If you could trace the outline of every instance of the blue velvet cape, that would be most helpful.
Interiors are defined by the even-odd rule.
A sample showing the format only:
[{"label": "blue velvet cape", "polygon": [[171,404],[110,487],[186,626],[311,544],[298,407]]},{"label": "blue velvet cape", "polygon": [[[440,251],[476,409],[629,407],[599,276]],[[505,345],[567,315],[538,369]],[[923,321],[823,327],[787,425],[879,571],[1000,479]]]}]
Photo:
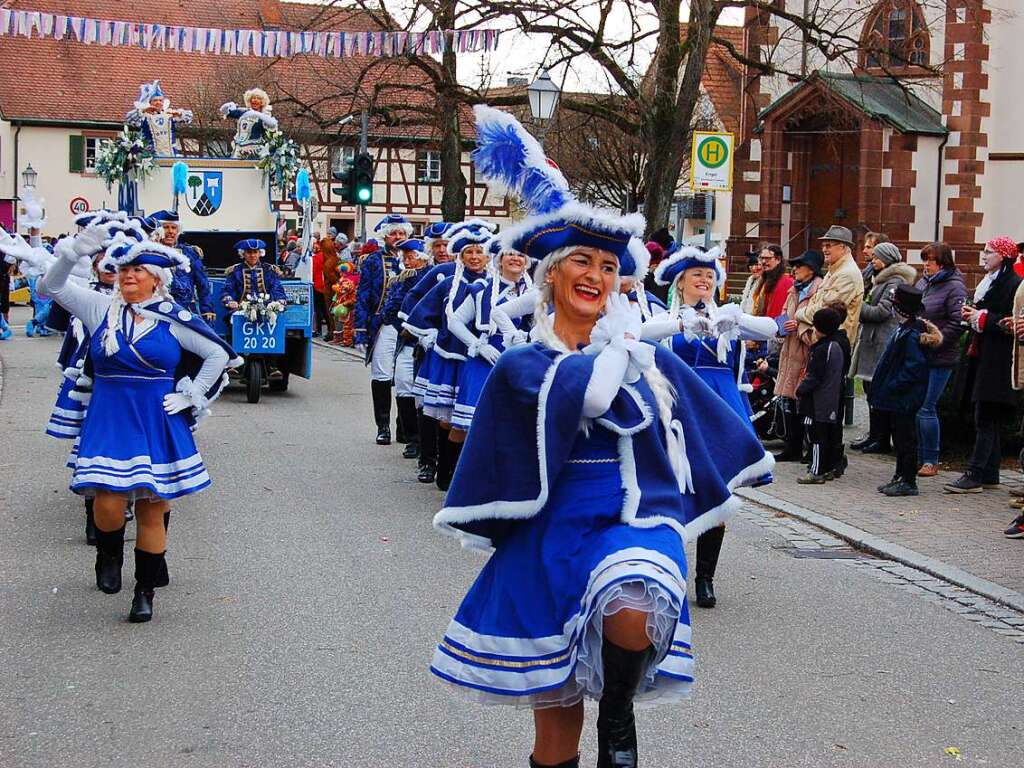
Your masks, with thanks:
[{"label": "blue velvet cape", "polygon": [[[559,353],[537,343],[514,348],[501,355],[484,387],[444,508],[434,518],[435,527],[459,537],[465,546],[485,548],[498,544],[509,526],[521,524],[542,510],[580,433],[584,395],[593,370],[594,355]],[[671,418],[680,425],[693,489],[687,491],[673,468],[654,395],[644,379],[621,387],[609,410],[596,421],[619,436],[619,465],[625,497],[622,522],[640,527],[668,524],[687,539],[725,520],[741,502],[731,494],[735,487],[753,483],[770,471],[774,463],[748,425],[689,368],[667,349],[656,347],[656,365],[677,392]]]}]

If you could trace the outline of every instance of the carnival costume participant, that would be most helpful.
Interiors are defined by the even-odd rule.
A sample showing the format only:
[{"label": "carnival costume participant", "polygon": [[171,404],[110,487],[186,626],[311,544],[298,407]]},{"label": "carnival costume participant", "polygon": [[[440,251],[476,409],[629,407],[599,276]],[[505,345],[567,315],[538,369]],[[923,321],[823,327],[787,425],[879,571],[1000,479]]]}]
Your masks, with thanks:
[{"label": "carnival costume participant", "polygon": [[287,295],[281,282],[278,268],[262,260],[266,252],[266,245],[264,241],[254,238],[239,240],[234,247],[241,260],[226,270],[226,279],[221,298],[226,308],[232,311],[238,310],[241,302],[250,296],[265,295],[269,297],[269,301],[287,302]]},{"label": "carnival costume participant", "polygon": [[385,323],[394,328],[397,334],[397,347],[394,378],[395,398],[398,410],[398,423],[407,441],[403,454],[403,458],[419,458],[420,441],[415,390],[414,352],[416,347],[415,339],[402,328],[401,309],[406,295],[430,268],[430,256],[425,252],[423,240],[409,239],[398,243],[397,247],[403,258],[403,270],[391,283],[388,289],[383,312]]},{"label": "carnival costume participant", "polygon": [[[377,427],[376,444],[389,445],[391,441],[391,392],[394,376],[394,366],[398,334],[394,327],[383,323],[383,306],[389,284],[402,271],[400,258],[396,248],[397,243],[410,238],[412,234],[412,225],[401,214],[389,214],[375,226],[374,231],[383,237],[384,246],[364,258],[361,264],[355,311],[356,347],[364,349],[366,362],[371,368],[371,391],[375,423]],[[404,441],[404,435],[398,435],[399,442]]]},{"label": "carnival costume participant", "polygon": [[203,490],[211,482],[190,430],[226,382],[225,367],[240,362],[204,322],[170,300],[168,290],[173,266],[188,264],[182,253],[150,241],[122,246],[108,257],[118,269],[118,285],[110,296],[67,282],[73,265],[80,257],[95,253],[109,233],[101,223],[57,243],[57,260],[44,276],[41,288],[81,321],[91,336],[89,356],[93,373],[93,393],[82,427],[71,487],[75,493],[93,498],[97,533],[96,584],[109,595],[121,590],[125,504],[134,499],[138,527],[135,564],[136,586],[128,621],[143,622],[152,619],[154,590],[164,569],[166,534],[163,522],[168,500]]},{"label": "carnival costume participant", "polygon": [[170,108],[169,100],[164,95],[158,79],[141,85],[139,97],[134,104],[132,110],[127,113],[125,123],[129,126],[140,130],[150,152],[157,156],[174,156],[176,153],[174,148],[175,138],[174,128],[176,124],[191,124],[194,114],[189,110]]},{"label": "carnival costume participant", "polygon": [[598,698],[598,766],[610,768],[638,765],[633,700],[674,701],[689,693],[693,679],[693,658],[686,595],[685,539],[726,518],[738,505],[731,489],[769,471],[773,462],[747,427],[688,367],[666,349],[639,341],[641,314],[618,294],[618,268],[630,237],[641,233],[643,218],[606,216],[571,199],[562,175],[547,164],[538,144],[508,115],[477,106],[478,148],[474,154],[475,167],[491,182],[501,178],[536,214],[502,235],[520,251],[542,260],[534,276],[542,291],[535,316],[536,342],[511,349],[500,357],[484,387],[459,467],[435,526],[458,537],[466,546],[494,549],[435,652],[431,668],[436,675],[486,701],[534,707],[535,739],[530,766],[577,766],[584,697]]},{"label": "carnival costume participant", "polygon": [[448,324],[451,331],[467,348],[466,360],[460,367],[456,398],[451,422],[452,430],[467,431],[471,425],[474,412],[485,382],[499,356],[505,349],[504,340],[492,317],[491,308],[524,294],[533,284],[526,271],[529,259],[496,236],[489,242],[488,249],[491,255],[491,276],[485,283],[477,283],[470,287],[469,294],[449,319]]},{"label": "carnival costume participant", "polygon": [[425,228],[423,234],[427,252],[435,265],[451,263],[453,259],[447,248],[448,244],[447,234],[454,225],[448,222],[434,222]]},{"label": "carnival costume participant", "polygon": [[[774,337],[778,330],[774,319],[756,317],[743,312],[733,303],[718,308],[714,299],[717,287],[725,281],[717,247],[707,252],[689,245],[669,253],[655,271],[656,283],[669,286],[670,309],[644,325],[643,337],[652,340],[665,339],[665,345],[689,365],[697,374],[746,424],[752,435],[757,436],[751,421],[752,413],[746,393],[750,388],[744,379],[745,340],[766,340]],[[702,534],[697,542],[694,584],[697,606],[711,608],[716,604],[713,582],[725,532],[724,526],[716,526]],[[765,476],[758,483],[770,482],[770,477]]]},{"label": "carnival costume participant", "polygon": [[212,296],[212,289],[202,260],[203,254],[198,246],[187,244],[179,244],[180,230],[180,221],[177,213],[169,210],[163,210],[153,213],[150,218],[159,226],[158,239],[163,245],[176,249],[183,253],[188,259],[188,266],[174,269],[174,278],[170,291],[173,300],[194,314],[201,314],[204,320],[212,325],[216,317]]},{"label": "carnival costume participant", "polygon": [[423,392],[423,412],[438,421],[437,440],[437,469],[435,481],[441,490],[448,489],[465,434],[460,430],[451,431],[451,424],[456,398],[461,365],[466,358],[467,348],[450,330],[449,322],[456,309],[466,297],[473,283],[486,281],[488,259],[485,247],[492,236],[493,224],[473,218],[454,227],[449,234],[451,250],[457,257],[454,273],[433,287],[411,312],[403,327],[431,348],[434,354],[426,359],[417,375],[417,389]]},{"label": "carnival costume participant", "polygon": [[253,88],[246,91],[243,96],[244,107],[240,107],[233,101],[227,102],[220,107],[222,117],[238,119],[236,133],[232,140],[233,151],[232,156],[236,158],[258,158],[263,144],[266,140],[266,132],[276,130],[279,122],[271,115],[272,109],[268,94],[262,88]]}]

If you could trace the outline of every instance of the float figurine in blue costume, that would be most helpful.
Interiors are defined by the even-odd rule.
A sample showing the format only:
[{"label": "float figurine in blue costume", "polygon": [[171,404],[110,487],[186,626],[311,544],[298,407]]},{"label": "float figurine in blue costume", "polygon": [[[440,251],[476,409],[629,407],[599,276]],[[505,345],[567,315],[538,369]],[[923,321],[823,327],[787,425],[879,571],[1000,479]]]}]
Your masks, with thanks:
[{"label": "float figurine in blue costume", "polygon": [[118,270],[118,285],[110,296],[67,281],[76,261],[93,253],[110,237],[106,223],[92,223],[76,236],[58,242],[56,260],[41,281],[41,288],[81,321],[90,336],[89,351],[93,391],[81,429],[71,488],[75,493],[94,498],[97,550],[95,570],[97,588],[109,594],[120,592],[123,557],[125,507],[134,500],[137,531],[135,562],[136,585],[128,621],[141,623],[152,619],[154,591],[165,572],[166,530],[163,521],[169,500],[198,492],[211,483],[191,430],[226,384],[225,368],[241,362],[202,320],[169,299],[172,267],[188,265],[182,253],[153,242],[123,243],[104,259]]},{"label": "float figurine in blue costume", "polygon": [[[372,401],[377,432],[376,441],[378,445],[389,445],[391,441],[391,404],[395,357],[398,334],[395,328],[384,323],[383,311],[387,290],[391,282],[402,270],[401,259],[396,247],[398,243],[412,236],[412,226],[401,214],[389,214],[375,226],[374,231],[382,237],[384,244],[380,249],[365,256],[360,265],[360,275],[354,311],[355,343],[364,353],[366,362],[370,367]],[[399,440],[403,441],[404,435],[398,435]]]},{"label": "float figurine in blue costume", "polygon": [[142,83],[139,96],[132,108],[127,114],[124,122],[129,126],[140,130],[150,152],[159,157],[172,156],[176,154],[174,147],[175,139],[175,125],[179,123],[190,124],[193,119],[193,113],[189,110],[170,108],[168,99],[164,95],[158,79],[150,83]]},{"label": "float figurine in blue costume", "polygon": [[223,117],[237,119],[236,133],[232,140],[233,157],[256,159],[260,158],[260,151],[266,140],[266,132],[276,130],[279,122],[272,115],[270,101],[266,92],[260,88],[252,88],[243,94],[243,106],[239,107],[235,102],[228,102],[219,107]]},{"label": "float figurine in blue costume", "polygon": [[486,281],[488,258],[485,247],[493,234],[494,224],[477,219],[471,219],[452,228],[449,234],[451,249],[456,256],[454,273],[435,285],[411,312],[404,326],[410,333],[430,345],[431,353],[417,373],[417,389],[423,392],[423,412],[437,421],[437,469],[435,481],[441,490],[447,490],[465,435],[463,431],[450,428],[457,395],[460,371],[467,352],[466,345],[451,332],[449,322],[457,308],[469,294],[471,285]]},{"label": "float figurine in blue costume", "polygon": [[598,699],[598,767],[632,768],[638,764],[633,700],[673,701],[689,693],[694,673],[686,584],[685,539],[725,519],[739,504],[732,489],[768,472],[773,462],[745,423],[669,350],[640,341],[641,312],[618,293],[618,271],[631,238],[643,233],[642,217],[605,215],[573,200],[563,175],[548,165],[540,147],[509,114],[477,106],[476,169],[489,183],[502,182],[535,214],[502,234],[517,250],[541,260],[534,277],[540,289],[532,343],[512,348],[501,356],[485,383],[456,475],[434,525],[470,546],[494,549],[434,653],[431,669],[438,677],[489,701],[534,707],[536,733],[530,766],[578,767],[584,696]]},{"label": "float figurine in blue costume", "polygon": [[211,286],[202,260],[203,254],[197,245],[179,244],[180,230],[179,216],[175,211],[161,210],[152,214],[149,218],[159,226],[161,231],[160,242],[167,247],[177,249],[188,258],[188,266],[176,268],[174,272],[174,280],[170,288],[172,299],[195,314],[199,314],[211,325],[215,318],[215,308],[213,303]]},{"label": "float figurine in blue costume", "polygon": [[249,238],[237,242],[234,247],[240,258],[240,262],[228,268],[221,300],[230,311],[238,310],[240,304],[248,295],[266,294],[270,301],[287,302],[287,295],[282,285],[278,270],[275,266],[262,261],[266,251],[266,244],[261,239]]},{"label": "float figurine in blue costume", "polygon": [[[756,434],[751,421],[752,413],[746,393],[744,357],[746,340],[763,341],[774,337],[779,329],[773,319],[753,316],[742,312],[738,304],[716,305],[714,297],[725,280],[718,247],[708,251],[692,246],[686,246],[670,252],[657,268],[655,276],[657,284],[669,286],[669,309],[644,325],[643,338],[661,341],[693,369],[702,380],[746,422],[752,434]],[[715,526],[698,537],[696,552],[695,594],[698,606],[711,609],[717,603],[713,583],[725,531],[724,526]],[[771,482],[767,476],[758,483]]]},{"label": "float figurine in blue costume", "polygon": [[401,308],[407,294],[430,268],[430,256],[425,250],[424,242],[419,239],[408,239],[397,244],[397,250],[402,254],[403,270],[391,283],[388,289],[383,310],[384,323],[394,329],[397,335],[394,376],[395,397],[398,413],[398,423],[407,443],[403,453],[404,458],[419,458],[420,448],[419,422],[415,394],[415,367],[414,354],[417,346],[414,338],[402,328]]}]

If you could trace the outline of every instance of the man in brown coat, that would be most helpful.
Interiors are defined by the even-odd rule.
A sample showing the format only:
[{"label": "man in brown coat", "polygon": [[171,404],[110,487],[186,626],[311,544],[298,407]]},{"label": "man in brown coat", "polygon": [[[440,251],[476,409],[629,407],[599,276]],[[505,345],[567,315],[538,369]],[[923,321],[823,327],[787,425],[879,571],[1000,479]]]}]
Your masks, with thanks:
[{"label": "man in brown coat", "polygon": [[856,340],[859,327],[860,310],[864,294],[864,281],[861,271],[853,257],[852,250],[854,243],[852,233],[848,228],[834,225],[820,239],[827,271],[822,284],[808,303],[796,311],[795,319],[808,325],[812,324],[814,315],[821,308],[840,302],[846,307],[847,317],[842,326],[851,344]]},{"label": "man in brown coat", "polygon": [[[340,276],[338,257],[338,247],[336,241],[337,231],[335,227],[330,227],[325,237],[321,241],[320,246],[323,259],[324,294],[326,306],[331,308],[333,299],[333,286],[338,283]],[[333,340],[335,328],[335,320],[333,314],[328,310],[327,315],[327,322],[329,335]]]}]

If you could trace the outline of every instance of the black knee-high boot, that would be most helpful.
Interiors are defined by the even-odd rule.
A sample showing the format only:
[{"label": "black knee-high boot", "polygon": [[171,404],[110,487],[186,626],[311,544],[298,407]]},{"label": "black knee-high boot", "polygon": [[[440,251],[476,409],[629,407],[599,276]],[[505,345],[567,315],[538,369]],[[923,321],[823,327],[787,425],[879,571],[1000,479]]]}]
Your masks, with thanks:
[{"label": "black knee-high boot", "polygon": [[88,497],[85,501],[85,513],[86,519],[85,528],[86,544],[95,546],[97,541],[96,536],[96,529],[94,521],[94,515],[93,508],[94,500]]},{"label": "black knee-high boot", "polygon": [[121,571],[123,563],[123,557],[125,526],[110,532],[96,528],[96,557],[95,570],[97,587],[106,594],[114,594],[120,591],[122,586]]},{"label": "black knee-high boot", "polygon": [[390,421],[391,409],[391,382],[371,380],[371,391],[375,421],[377,429],[376,441],[378,445],[389,445],[391,441]]},{"label": "black knee-high boot", "polygon": [[[154,586],[158,588],[169,586],[169,574],[166,561],[166,551],[160,562],[160,569],[156,577]],[[171,510],[168,510],[163,514],[165,533],[168,532]]]},{"label": "black knee-high boot", "polygon": [[417,413],[415,403],[415,398],[410,396],[396,397],[399,422],[402,426],[406,443],[406,447],[403,452],[403,458],[418,458],[420,451],[420,444]]},{"label": "black knee-high boot", "polygon": [[531,754],[529,761],[530,768],[578,768],[579,764],[579,755],[569,760],[560,763],[556,765],[548,765],[537,762]]},{"label": "black knee-high boot", "polygon": [[153,614],[153,601],[155,593],[156,582],[163,567],[164,553],[151,553],[135,548],[135,575],[136,581],[133,599],[129,615],[129,621],[133,623],[141,623],[150,621]]},{"label": "black knee-high boot", "polygon": [[418,412],[418,429],[420,441],[419,470],[418,481],[422,483],[431,483],[435,482],[438,451],[438,422],[433,418],[424,414],[421,408]]},{"label": "black knee-high boot", "polygon": [[713,608],[716,603],[716,598],[713,585],[713,580],[722,546],[725,530],[724,525],[719,525],[708,530],[698,536],[696,547],[695,590],[697,606],[708,608]]},{"label": "black knee-high boot", "polygon": [[633,708],[633,701],[643,676],[655,653],[653,645],[642,651],[632,651],[619,647],[605,638],[602,645],[602,656],[604,683],[597,724],[598,736],[598,768],[637,768],[637,741]]},{"label": "black knee-high boot", "polygon": [[458,460],[461,454],[463,443],[459,442],[457,443],[445,438],[441,442],[439,449],[439,460],[437,476],[437,485],[440,490],[444,491],[448,490],[456,469]]}]

